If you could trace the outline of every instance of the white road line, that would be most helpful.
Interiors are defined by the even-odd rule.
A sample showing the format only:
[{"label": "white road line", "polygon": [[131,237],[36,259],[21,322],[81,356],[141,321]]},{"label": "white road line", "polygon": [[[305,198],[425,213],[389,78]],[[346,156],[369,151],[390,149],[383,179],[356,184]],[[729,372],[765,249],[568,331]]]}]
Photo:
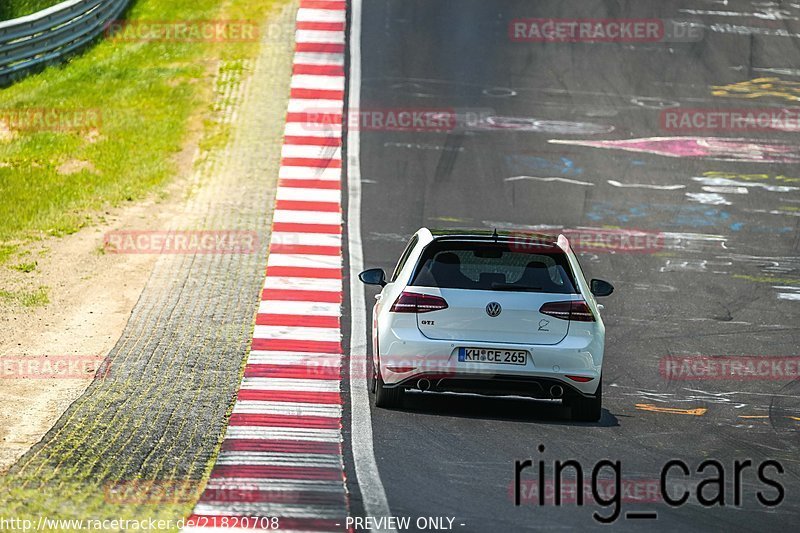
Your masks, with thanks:
[{"label": "white road line", "polygon": [[[392,516],[374,455],[369,395],[366,380],[366,362],[364,357],[350,357],[351,427],[352,450],[357,481],[363,501],[366,516]],[[360,141],[358,128],[351,128],[348,132],[347,145],[348,163],[348,218],[351,312],[351,325],[350,348],[351,354],[367,354],[366,308],[364,290],[358,278],[358,273],[363,270],[363,247],[361,237],[361,200]],[[360,109],[361,67],[361,46],[362,0],[351,0],[349,103],[347,109]],[[381,530],[389,533],[397,531],[393,528]]]},{"label": "white road line", "polygon": [[336,316],[341,316],[340,304],[321,302],[295,301],[265,300],[259,304],[259,313],[266,314],[297,315]]},{"label": "white road line", "polygon": [[[342,414],[342,410],[341,405],[335,404],[306,403],[298,402],[284,402],[249,400],[237,400],[234,406],[233,413],[261,414],[275,414],[295,416],[317,416],[333,418],[340,418]],[[324,369],[331,368],[325,365]]]},{"label": "white road line", "polygon": [[334,160],[341,161],[341,147],[305,145],[293,145],[289,144],[283,146],[281,154],[283,158],[310,158],[324,160]]},{"label": "white road line", "polygon": [[[308,291],[318,291],[336,293],[342,294],[343,286],[342,279],[331,279],[298,277],[276,276],[270,276],[265,279],[264,289]],[[266,295],[269,296],[269,291]]]},{"label": "white road line", "polygon": [[505,178],[504,181],[509,182],[519,181],[526,180],[532,180],[546,182],[557,182],[580,185],[587,186],[594,186],[594,183],[571,179],[559,177],[549,177],[527,176],[515,176],[513,177]]},{"label": "white road line", "polygon": [[337,203],[341,200],[341,193],[339,190],[327,189],[292,188],[293,187],[279,187],[276,197],[280,200],[305,201],[315,201]]},{"label": "white road line", "polygon": [[327,357],[334,358],[341,358],[341,354],[329,353],[307,352],[293,351],[251,350],[250,355],[253,356],[294,356],[312,358],[310,359]]},{"label": "white road line", "polygon": [[[297,22],[344,22],[346,19],[346,11],[338,9],[334,10],[318,9],[310,8],[299,8],[297,14]],[[339,42],[345,42],[343,37]]]},{"label": "white road line", "polygon": [[338,454],[311,454],[276,452],[234,452],[222,451],[217,458],[217,464],[222,465],[250,465],[273,466],[299,466],[330,467],[335,468],[341,466],[341,456]]},{"label": "white road line", "polygon": [[339,328],[322,328],[306,327],[284,326],[266,326],[256,325],[254,328],[253,339],[271,339],[319,341],[336,342],[341,339],[341,333]]},{"label": "white road line", "polygon": [[248,357],[247,364],[300,365],[313,365],[324,366],[332,369],[341,367],[342,358],[341,354],[299,354],[278,352],[256,351],[252,351]]},{"label": "white road line", "polygon": [[[344,54],[340,53],[308,52],[296,52],[295,59],[296,64],[306,64],[329,65],[344,65]],[[337,101],[341,105],[341,101]]]},{"label": "white road line", "polygon": [[274,378],[252,377],[244,377],[242,384],[241,389],[254,390],[277,391],[325,392],[340,392],[340,379],[315,379],[293,378]]},{"label": "white road line", "polygon": [[232,502],[223,502],[218,504],[201,502],[197,504],[194,513],[198,515],[269,517],[297,518],[344,519],[345,510],[342,505],[315,505],[299,504],[295,505],[278,503]]},{"label": "white road line", "polygon": [[657,190],[676,190],[685,188],[687,186],[681,184],[673,185],[656,185],[650,184],[628,183],[624,183],[614,180],[607,180],[607,183],[615,187],[622,188],[641,188]]},{"label": "white road line", "polygon": [[208,483],[206,489],[223,490],[229,489],[236,490],[252,490],[256,489],[270,492],[299,491],[337,493],[345,493],[343,485],[340,481],[316,480],[285,480],[254,478],[244,478],[236,477],[234,478],[212,478]]},{"label": "white road line", "polygon": [[296,210],[291,210],[275,209],[273,216],[273,222],[303,223],[308,223],[334,225],[339,225],[341,222],[341,213],[335,212],[304,211]]},{"label": "white road line", "polygon": [[344,32],[339,30],[297,30],[295,34],[297,43],[329,43],[338,44],[344,41]]},{"label": "white road line", "polygon": [[299,232],[283,232],[273,231],[271,237],[271,243],[313,246],[320,246],[339,247],[343,242],[340,234],[305,233]]},{"label": "white road line", "polygon": [[340,268],[342,264],[342,258],[339,256],[315,255],[307,254],[294,254],[272,253],[269,256],[267,266],[281,266],[311,268]]},{"label": "white road line", "polygon": [[224,440],[239,440],[243,439],[254,440],[277,440],[334,443],[339,443],[343,440],[338,429],[304,428],[287,428],[271,426],[229,426]]},{"label": "white road line", "polygon": [[[288,112],[293,113],[315,113],[318,115],[324,115],[341,113],[343,104],[340,100],[305,99],[299,98],[291,98],[288,104]],[[316,126],[320,129],[324,129],[324,118],[320,117],[316,120],[321,123]],[[291,144],[284,144],[284,146],[295,146]]]},{"label": "white road line", "polygon": [[330,76],[303,74],[296,74],[292,76],[290,88],[318,89],[329,90],[344,90],[345,76]]},{"label": "white road line", "polygon": [[311,137],[334,138],[341,138],[341,126],[337,125],[327,125],[323,128],[321,124],[308,124],[306,120],[299,122],[287,122],[284,132],[286,136],[304,136]]},{"label": "white road line", "polygon": [[[294,179],[308,179],[327,180],[341,182],[341,169],[337,168],[297,166],[281,166],[279,170],[279,178]],[[341,217],[337,213],[336,215],[340,224]],[[306,222],[318,222],[314,219],[310,219]]]}]

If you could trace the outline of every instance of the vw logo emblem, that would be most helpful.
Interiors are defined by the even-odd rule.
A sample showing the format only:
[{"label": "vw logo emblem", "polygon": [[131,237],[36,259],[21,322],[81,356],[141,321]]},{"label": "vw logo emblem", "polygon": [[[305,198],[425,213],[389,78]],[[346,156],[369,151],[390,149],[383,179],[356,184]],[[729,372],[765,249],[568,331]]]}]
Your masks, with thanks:
[{"label": "vw logo emblem", "polygon": [[491,317],[497,317],[501,313],[502,309],[499,303],[495,302],[490,302],[486,307],[486,313]]}]

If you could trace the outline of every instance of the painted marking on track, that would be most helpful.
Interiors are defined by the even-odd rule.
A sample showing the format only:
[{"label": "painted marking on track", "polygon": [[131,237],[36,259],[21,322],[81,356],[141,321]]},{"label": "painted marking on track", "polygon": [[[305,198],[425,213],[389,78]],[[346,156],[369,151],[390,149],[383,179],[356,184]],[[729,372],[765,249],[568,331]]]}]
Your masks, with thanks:
[{"label": "painted marking on track", "polygon": [[635,407],[640,410],[654,412],[676,414],[696,416],[702,416],[707,412],[707,408],[684,409],[678,408],[659,407],[652,404],[636,404]]},{"label": "painted marking on track", "polygon": [[642,188],[658,190],[677,190],[682,189],[687,186],[679,184],[673,185],[660,185],[646,184],[630,183],[626,184],[615,180],[608,180],[606,182],[615,187],[624,188]]},{"label": "painted marking on track", "polygon": [[509,182],[521,181],[526,180],[530,180],[546,182],[558,182],[586,186],[594,186],[594,183],[560,177],[548,177],[526,176],[515,176],[513,177],[505,178],[504,181]]},{"label": "painted marking on track", "polygon": [[[746,419],[768,419],[773,418],[768,415],[741,415],[737,418]],[[782,417],[787,419],[796,421],[800,421],[800,417],[796,416],[787,416]]]},{"label": "painted marking on track", "polygon": [[701,158],[720,161],[766,163],[791,163],[800,161],[800,149],[795,144],[773,140],[764,140],[741,138],[702,137],[655,137],[612,140],[568,140],[552,139],[548,143],[628,151],[638,153],[644,153],[676,158]]},{"label": "painted marking on track", "polygon": [[752,99],[765,97],[770,98],[780,98],[791,101],[800,101],[800,82],[783,80],[775,77],[764,77],[741,82],[734,83],[722,86],[712,86],[712,95],[722,97],[731,97],[748,99]]},{"label": "painted marking on track", "polygon": [[[322,108],[334,115],[343,113],[346,2],[302,0],[297,14],[294,64],[266,274],[250,352],[223,444],[204,494],[187,521],[184,532],[236,531],[242,524],[230,517],[278,516],[281,531],[341,531],[349,507],[344,481],[341,381],[342,356],[340,319],[343,288],[342,264],[341,159],[341,125],[311,127],[310,116]],[[254,485],[259,489],[256,501],[249,492]],[[218,488],[229,489],[221,502]],[[284,491],[282,498],[273,497],[279,491]],[[284,495],[291,490],[291,501]],[[229,491],[233,487],[249,489]]]},{"label": "painted marking on track", "polygon": [[[366,357],[350,357],[350,384],[352,452],[357,482],[361,493],[365,514],[369,516],[392,516],[375,458],[370,403],[366,380]],[[360,133],[356,127],[348,130],[348,159],[347,163],[348,189],[348,229],[350,277],[351,323],[350,348],[352,354],[366,354],[368,349],[365,292],[357,277],[363,266],[363,249],[361,229],[361,194],[362,178],[360,170]],[[361,109],[361,48],[362,0],[351,0],[350,54],[350,67],[348,105],[350,109]],[[381,531],[390,533],[397,531],[388,527]]]}]

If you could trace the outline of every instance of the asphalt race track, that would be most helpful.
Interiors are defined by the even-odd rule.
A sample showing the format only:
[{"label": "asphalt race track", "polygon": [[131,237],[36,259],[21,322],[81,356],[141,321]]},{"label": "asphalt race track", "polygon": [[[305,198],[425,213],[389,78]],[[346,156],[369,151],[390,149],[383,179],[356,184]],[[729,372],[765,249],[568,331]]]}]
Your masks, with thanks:
[{"label": "asphalt race track", "polygon": [[[361,222],[365,266],[392,270],[410,235],[420,227],[501,229],[608,228],[636,229],[658,235],[658,245],[644,251],[586,249],[579,255],[587,276],[608,279],[617,291],[603,301],[607,332],[603,419],[597,424],[572,423],[558,402],[413,393],[402,410],[371,410],[375,458],[392,516],[453,517],[456,531],[580,530],[602,526],[592,515],[612,516],[615,505],[548,501],[542,507],[522,493],[521,506],[514,505],[515,461],[533,460],[521,480],[535,482],[540,459],[552,481],[554,461],[576,460],[590,484],[592,469],[603,459],[619,461],[624,495],[614,526],[623,529],[752,531],[777,530],[800,520],[800,400],[800,382],[787,378],[681,380],[666,377],[660,364],[666,356],[780,357],[800,355],[800,217],[800,154],[796,130],[769,127],[749,130],[677,131],[662,119],[664,110],[782,108],[800,101],[800,35],[800,9],[796,4],[737,1],[649,2],[370,0],[362,4],[361,111],[439,110],[457,117],[457,125],[444,131],[360,128]],[[515,42],[508,34],[512,20],[530,18],[621,18],[693,20],[702,23],[702,37],[684,42]],[[652,492],[669,460],[683,460],[691,474],[672,469],[666,483],[673,500],[688,490],[687,502],[673,507]],[[783,487],[782,503],[766,507],[756,498],[778,501],[779,489],[759,479],[759,465],[768,462],[761,473]],[[724,502],[700,504],[698,490],[713,501],[722,488]],[[695,472],[707,458],[722,465]],[[734,465],[749,460],[737,483]],[[722,475],[720,485],[698,483]],[[365,301],[370,308],[374,291],[368,288]],[[655,513],[655,517],[637,517],[636,512]],[[614,478],[607,468],[597,477]]]}]

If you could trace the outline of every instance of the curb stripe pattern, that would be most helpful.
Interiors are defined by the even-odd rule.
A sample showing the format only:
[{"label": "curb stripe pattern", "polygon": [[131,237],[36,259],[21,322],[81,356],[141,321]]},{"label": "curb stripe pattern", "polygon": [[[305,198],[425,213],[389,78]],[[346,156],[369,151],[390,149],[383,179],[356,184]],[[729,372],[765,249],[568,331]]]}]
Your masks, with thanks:
[{"label": "curb stripe pattern", "polygon": [[[208,485],[182,531],[204,533],[269,529],[271,518],[277,518],[280,531],[344,531],[348,510],[342,450],[341,343],[342,266],[341,157],[341,132],[345,79],[344,69],[346,2],[338,0],[301,0],[297,15],[294,65],[265,282],[244,375],[219,455]],[[325,127],[307,127],[319,111],[324,109]]]}]

